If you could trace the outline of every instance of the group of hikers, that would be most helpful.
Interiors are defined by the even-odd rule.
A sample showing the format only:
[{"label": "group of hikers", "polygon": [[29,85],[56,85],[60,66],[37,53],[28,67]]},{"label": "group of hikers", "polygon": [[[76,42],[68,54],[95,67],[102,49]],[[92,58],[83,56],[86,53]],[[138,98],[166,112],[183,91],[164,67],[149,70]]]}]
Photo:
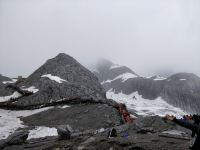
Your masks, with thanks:
[{"label": "group of hikers", "polygon": [[192,138],[194,138],[194,142],[191,144],[190,149],[193,150],[200,150],[200,116],[197,114],[193,115],[186,115],[182,117],[184,118],[178,119],[174,116],[172,115],[167,115],[166,114],[165,119],[172,121],[181,126],[191,130],[192,132]]},{"label": "group of hikers", "polygon": [[[175,123],[192,131],[192,139],[190,147],[191,150],[200,150],[200,115],[196,114],[192,115],[185,115],[181,118],[179,119],[172,115],[167,115],[163,118],[166,120],[169,120],[174,122]],[[128,112],[126,107],[125,104],[119,104],[117,107],[117,108],[119,112],[122,117],[123,121],[127,123],[131,123],[134,122],[135,119],[132,117],[131,116],[129,112]],[[112,128],[108,135],[108,137],[113,137],[117,136],[116,134],[116,130],[113,128]]]}]

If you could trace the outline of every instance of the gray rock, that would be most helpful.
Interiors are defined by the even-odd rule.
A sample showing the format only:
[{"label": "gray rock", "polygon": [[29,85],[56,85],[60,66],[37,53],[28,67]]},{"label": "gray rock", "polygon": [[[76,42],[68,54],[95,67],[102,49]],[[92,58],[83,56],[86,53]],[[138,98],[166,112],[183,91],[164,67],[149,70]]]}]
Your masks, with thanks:
[{"label": "gray rock", "polygon": [[2,139],[4,140],[0,140],[0,149],[2,149],[7,146],[7,144],[6,140]]},{"label": "gray rock", "polygon": [[27,131],[16,131],[16,132],[10,135],[6,140],[6,144],[11,145],[19,145],[25,143],[26,139],[27,140],[29,132]]},{"label": "gray rock", "polygon": [[62,126],[58,126],[57,129],[58,135],[58,139],[61,140],[69,140],[71,137],[71,133],[67,126],[66,127]]}]

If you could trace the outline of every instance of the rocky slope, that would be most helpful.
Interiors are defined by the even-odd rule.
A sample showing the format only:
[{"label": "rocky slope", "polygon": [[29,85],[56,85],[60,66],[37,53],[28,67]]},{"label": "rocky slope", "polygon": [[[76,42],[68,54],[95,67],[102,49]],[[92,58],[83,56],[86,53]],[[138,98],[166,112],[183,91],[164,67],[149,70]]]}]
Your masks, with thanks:
[{"label": "rocky slope", "polygon": [[7,94],[9,94],[9,93],[5,88],[7,83],[12,83],[13,82],[11,78],[4,76],[0,74],[0,95],[3,96]]},{"label": "rocky slope", "polygon": [[[12,103],[12,105],[19,106],[29,106],[46,104],[47,103],[59,101],[64,98],[78,97],[84,99],[92,99],[95,101],[101,100],[105,100],[106,96],[104,90],[98,81],[98,80],[93,74],[74,59],[67,55],[62,53],[58,55],[54,58],[50,59],[43,65],[22,82],[17,84],[18,87],[24,90],[34,92],[28,96],[24,96],[19,98],[15,103]],[[10,93],[13,93],[12,89]]]},{"label": "rocky slope", "polygon": [[94,73],[98,77],[106,91],[111,91],[116,94],[121,93],[121,92],[126,95],[129,95],[137,91],[140,96],[145,99],[154,100],[161,96],[164,100],[168,103],[176,107],[179,107],[185,111],[192,113],[200,113],[199,107],[200,105],[200,78],[194,74],[186,73],[178,73],[166,78],[158,76],[150,77],[148,78],[139,76],[128,68],[124,66],[115,65],[109,61],[103,59],[103,62],[99,62]]}]

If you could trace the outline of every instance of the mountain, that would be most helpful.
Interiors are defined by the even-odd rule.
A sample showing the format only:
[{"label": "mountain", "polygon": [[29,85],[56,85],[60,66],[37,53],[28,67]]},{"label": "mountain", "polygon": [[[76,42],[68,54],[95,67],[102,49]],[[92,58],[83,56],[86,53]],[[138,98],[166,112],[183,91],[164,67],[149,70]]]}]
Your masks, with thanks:
[{"label": "mountain", "polygon": [[[111,99],[107,99],[105,91],[95,75],[85,68],[70,56],[64,54],[61,54],[49,60],[27,78],[18,78],[18,81],[14,83],[8,82],[4,82],[0,87],[4,89],[3,93],[0,93],[0,107],[5,109],[0,109],[0,149],[10,150],[21,149],[27,149],[31,150],[40,149],[136,149],[144,150],[161,149],[185,150],[188,149],[188,142],[185,142],[191,134],[189,131],[178,126],[174,122],[169,122],[158,116],[144,116],[139,114],[137,119],[127,111],[126,106],[118,103]],[[143,91],[144,87],[150,84],[156,87],[158,82],[162,88],[162,81],[167,79],[157,76],[149,78],[144,78],[138,75],[126,67],[113,64],[107,61],[105,69],[103,64],[99,65],[99,70],[101,67],[101,72],[96,69],[96,74],[102,77],[100,82],[107,87],[107,96],[113,98],[117,101],[121,102],[122,97],[128,97],[128,108],[132,107],[137,112],[144,112],[147,114],[148,105],[147,101],[151,101],[151,109],[155,111],[155,114],[160,114],[160,107],[165,104],[164,108],[176,111],[181,111],[158,99],[154,100],[148,100],[139,95],[138,91],[142,93],[147,97],[156,97],[161,90],[157,87],[154,91]],[[119,87],[110,87],[114,84],[127,86],[133,80],[139,84],[135,88],[137,91],[132,93],[131,89],[123,89]],[[146,110],[141,111],[141,107],[134,107],[136,104],[144,104]],[[185,76],[181,78],[181,81],[187,81]],[[107,138],[113,135],[118,137]],[[170,80],[175,80],[175,76]],[[144,82],[142,86],[140,80]],[[196,86],[191,83],[191,87]],[[187,80],[193,80],[188,77]],[[149,89],[147,86],[145,90]],[[103,74],[100,73],[104,70]]]},{"label": "mountain", "polygon": [[13,81],[8,77],[4,76],[0,74],[0,84],[1,84],[5,81]]},{"label": "mountain", "polygon": [[97,76],[100,82],[111,82],[111,80],[116,79],[117,81],[116,77],[120,76],[118,75],[124,75],[122,76],[126,78],[123,80],[125,80],[132,77],[138,77],[138,75],[132,71],[132,70],[125,66],[121,66],[116,64],[114,64],[111,62],[105,59],[101,59],[97,62],[95,71],[93,71],[96,76]]},{"label": "mountain", "polygon": [[27,96],[21,97],[14,103],[11,105],[21,106],[25,106],[40,105],[45,104],[51,102],[55,102],[60,100],[64,98],[69,98],[78,97],[84,99],[92,99],[96,101],[100,99],[105,101],[106,96],[105,92],[101,85],[100,85],[96,76],[84,67],[72,57],[63,53],[61,53],[54,58],[47,60],[45,64],[44,64],[34,72],[27,78],[22,82],[17,82],[17,86],[22,89],[34,93]]},{"label": "mountain", "polygon": [[11,78],[4,76],[0,74],[0,95],[4,96],[5,95],[10,93],[5,89],[7,83],[13,83],[14,82]]},{"label": "mountain", "polygon": [[[178,73],[171,76],[167,78],[159,76],[147,77],[149,78],[140,76],[134,72],[129,68],[124,66],[116,65],[109,61],[101,59],[97,64],[96,70],[94,73],[99,79],[104,88],[107,90],[107,97],[119,100],[123,99],[121,100],[129,105],[133,105],[129,107],[135,109],[140,109],[138,113],[142,114],[145,110],[149,114],[153,113],[155,116],[158,111],[155,112],[156,109],[152,109],[145,106],[147,103],[153,107],[152,103],[158,104],[159,108],[160,108],[159,113],[163,111],[168,112],[169,110],[175,113],[174,109],[182,114],[187,112],[192,113],[200,113],[199,106],[200,108],[200,78],[194,74],[188,73]],[[181,110],[179,109],[177,110],[177,107],[183,109]]]}]

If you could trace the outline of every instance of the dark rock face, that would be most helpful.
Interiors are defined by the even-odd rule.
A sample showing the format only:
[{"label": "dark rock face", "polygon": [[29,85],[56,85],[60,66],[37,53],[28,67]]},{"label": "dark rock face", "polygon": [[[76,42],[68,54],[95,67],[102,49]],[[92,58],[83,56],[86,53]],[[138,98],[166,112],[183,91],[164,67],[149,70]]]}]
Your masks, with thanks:
[{"label": "dark rock face", "polygon": [[20,145],[24,144],[28,137],[28,132],[26,131],[16,131],[16,132],[12,134],[5,140],[1,140],[0,143],[0,148],[4,149],[2,148],[12,145]]},{"label": "dark rock face", "polygon": [[[78,97],[85,99],[89,99],[91,98],[95,101],[100,99],[105,100],[106,96],[104,90],[98,81],[98,79],[93,74],[74,59],[67,55],[62,53],[53,58],[49,60],[32,74],[23,82],[18,84],[19,87],[24,87],[28,88],[33,86],[39,90],[39,91],[32,95],[20,98],[14,105],[19,106],[28,106],[41,104],[40,105],[53,101],[51,102],[57,101],[63,98]],[[55,77],[64,80],[62,83],[59,83],[46,77],[41,77],[48,74]]]},{"label": "dark rock face", "polygon": [[161,94],[161,96],[165,98],[165,100],[174,105],[179,107],[192,113],[200,113],[199,106],[200,108],[200,78],[197,76],[193,74],[185,73],[177,73],[179,74],[172,75],[172,76],[168,78],[168,82],[166,82]]},{"label": "dark rock face", "polygon": [[5,81],[13,81],[8,77],[4,76],[0,74],[0,96],[5,96],[5,95],[10,93],[5,89],[6,85],[2,83]]},{"label": "dark rock face", "polygon": [[0,74],[0,83],[1,85],[3,81],[10,81],[12,80],[8,77],[4,76]]},{"label": "dark rock face", "polygon": [[[179,73],[171,76],[165,79],[161,79],[156,80],[156,77],[147,78],[141,77],[136,74],[128,68],[127,70],[127,67],[119,67],[112,69],[113,63],[112,63],[108,61],[104,61],[106,62],[102,62],[99,64],[101,65],[97,64],[97,70],[99,71],[94,72],[101,82],[103,86],[106,90],[107,91],[111,89],[117,93],[122,92],[125,94],[130,94],[137,91],[143,98],[152,100],[155,99],[160,96],[169,103],[173,105],[191,113],[200,113],[200,78],[197,76],[193,74],[187,73]],[[128,80],[124,81],[123,82],[122,78],[116,78],[116,77],[125,73],[130,73],[138,76],[134,78],[129,78]],[[108,82],[104,82],[108,80],[111,80]]]}]

